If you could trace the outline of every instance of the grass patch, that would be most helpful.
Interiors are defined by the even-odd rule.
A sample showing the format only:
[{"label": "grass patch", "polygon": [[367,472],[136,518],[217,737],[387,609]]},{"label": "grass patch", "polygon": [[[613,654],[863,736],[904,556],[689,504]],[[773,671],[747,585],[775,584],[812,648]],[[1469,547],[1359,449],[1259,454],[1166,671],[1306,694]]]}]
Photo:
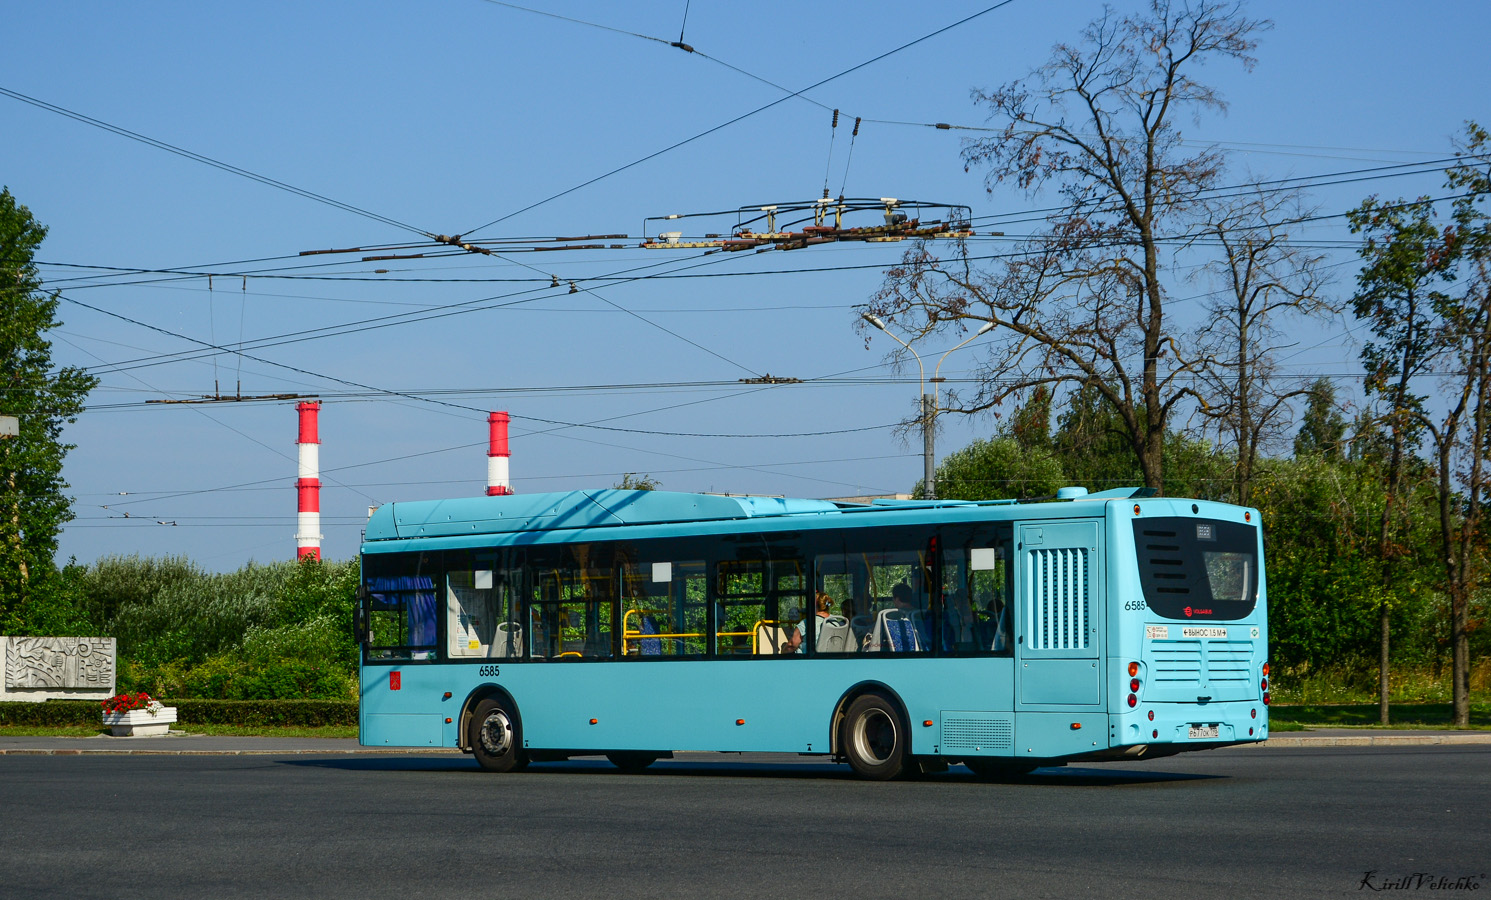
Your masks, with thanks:
[{"label": "grass patch", "polygon": [[[1376,705],[1378,697],[1378,671],[1374,666],[1349,670],[1275,671],[1271,680],[1274,705],[1328,706]],[[1390,698],[1392,705],[1449,704],[1452,699],[1451,677],[1448,668],[1435,669],[1421,667],[1395,666],[1390,669]],[[1491,657],[1477,660],[1471,667],[1469,700],[1475,706],[1491,702]]]},{"label": "grass patch", "polygon": [[[1377,704],[1311,704],[1288,705],[1276,703],[1270,708],[1270,730],[1290,730],[1287,725],[1306,727],[1380,727]],[[1403,703],[1390,706],[1391,729],[1452,729],[1457,727],[1452,724],[1452,705],[1448,703]],[[1470,705],[1470,730],[1491,730],[1491,703],[1481,702]]]},{"label": "grass patch", "polygon": [[[175,723],[172,728],[192,734],[203,734],[213,736],[243,736],[277,738],[317,738],[356,739],[359,730],[354,726],[285,727],[260,726],[204,725]],[[0,737],[29,736],[70,737],[89,737],[108,734],[109,729],[100,725],[46,726],[14,725],[0,725]]]}]

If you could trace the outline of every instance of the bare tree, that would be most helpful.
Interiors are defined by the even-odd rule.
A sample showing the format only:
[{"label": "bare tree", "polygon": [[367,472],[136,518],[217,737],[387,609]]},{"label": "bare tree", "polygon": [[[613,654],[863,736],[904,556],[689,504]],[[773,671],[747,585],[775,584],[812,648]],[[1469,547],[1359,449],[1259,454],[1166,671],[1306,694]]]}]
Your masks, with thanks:
[{"label": "bare tree", "polygon": [[1042,231],[1029,239],[995,272],[975,268],[965,241],[944,261],[923,245],[909,251],[868,305],[871,312],[919,336],[974,320],[998,325],[974,396],[949,400],[951,411],[981,413],[1035,386],[1091,386],[1115,409],[1148,486],[1162,488],[1165,427],[1180,404],[1201,399],[1192,382],[1205,360],[1182,349],[1182,333],[1166,308],[1172,259],[1207,232],[1207,192],[1217,186],[1224,160],[1216,149],[1189,150],[1175,125],[1176,117],[1225,107],[1218,94],[1190,74],[1207,59],[1232,59],[1250,68],[1256,35],[1267,23],[1245,17],[1236,3],[1153,1],[1146,15],[1119,18],[1110,11],[1086,27],[1079,46],[1057,45],[1048,64],[992,93],[973,92],[1004,127],[992,137],[966,145],[963,156],[966,166],[989,166],[988,187],[1009,181],[1032,193],[1053,186],[1064,200]]},{"label": "bare tree", "polygon": [[1335,308],[1321,295],[1323,254],[1307,252],[1290,243],[1288,227],[1304,217],[1296,194],[1272,193],[1255,186],[1250,193],[1218,203],[1205,229],[1220,251],[1205,271],[1222,283],[1218,297],[1208,304],[1209,319],[1198,336],[1209,363],[1200,374],[1206,400],[1201,411],[1220,435],[1222,446],[1231,446],[1236,454],[1232,492],[1234,503],[1250,506],[1253,475],[1260,452],[1270,442],[1280,437],[1291,421],[1290,399],[1310,394],[1309,384],[1284,390],[1276,381],[1281,319],[1287,315],[1313,316]]}]

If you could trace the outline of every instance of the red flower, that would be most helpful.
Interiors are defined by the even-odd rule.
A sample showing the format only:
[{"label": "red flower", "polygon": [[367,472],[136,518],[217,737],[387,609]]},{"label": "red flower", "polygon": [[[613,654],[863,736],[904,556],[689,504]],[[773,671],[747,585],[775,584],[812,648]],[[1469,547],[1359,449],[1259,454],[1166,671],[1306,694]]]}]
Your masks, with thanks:
[{"label": "red flower", "polygon": [[148,708],[153,701],[150,695],[146,692],[140,692],[134,695],[123,693],[100,703],[105,714],[116,714],[142,708]]}]

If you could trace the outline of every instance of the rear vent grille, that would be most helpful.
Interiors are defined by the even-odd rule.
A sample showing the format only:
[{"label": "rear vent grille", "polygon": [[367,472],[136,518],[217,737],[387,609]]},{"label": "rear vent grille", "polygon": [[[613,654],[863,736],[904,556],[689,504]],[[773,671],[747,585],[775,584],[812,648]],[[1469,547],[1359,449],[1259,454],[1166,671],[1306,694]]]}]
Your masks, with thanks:
[{"label": "rear vent grille", "polygon": [[1250,642],[1238,641],[1208,641],[1206,646],[1208,675],[1211,682],[1238,682],[1251,681],[1253,647]]},{"label": "rear vent grille", "polygon": [[1157,686],[1175,686],[1201,683],[1201,674],[1202,649],[1199,641],[1155,641],[1151,646],[1152,672],[1151,681]]},{"label": "rear vent grille", "polygon": [[1031,574],[1031,591],[1027,616],[1027,646],[1033,649],[1075,650],[1089,647],[1090,630],[1089,552],[1085,547],[1059,549],[1038,549],[1029,551]]},{"label": "rear vent grille", "polygon": [[1007,719],[992,719],[944,716],[942,724],[942,751],[967,750],[987,751],[1010,750],[1013,746],[1013,722]]}]

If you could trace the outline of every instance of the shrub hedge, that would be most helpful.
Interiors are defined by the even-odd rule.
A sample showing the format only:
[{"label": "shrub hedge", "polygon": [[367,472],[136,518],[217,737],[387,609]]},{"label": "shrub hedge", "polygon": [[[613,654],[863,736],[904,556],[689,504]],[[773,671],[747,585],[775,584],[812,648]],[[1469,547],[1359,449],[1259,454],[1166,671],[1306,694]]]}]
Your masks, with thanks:
[{"label": "shrub hedge", "polygon": [[[162,699],[163,703],[177,708],[178,723],[183,726],[212,724],[219,725],[282,727],[355,726],[358,722],[358,703],[349,701],[299,700],[230,700]],[[97,725],[101,723],[101,706],[96,700],[50,700],[43,702],[0,702],[0,725],[20,725],[36,727],[55,727],[79,725]]]}]

